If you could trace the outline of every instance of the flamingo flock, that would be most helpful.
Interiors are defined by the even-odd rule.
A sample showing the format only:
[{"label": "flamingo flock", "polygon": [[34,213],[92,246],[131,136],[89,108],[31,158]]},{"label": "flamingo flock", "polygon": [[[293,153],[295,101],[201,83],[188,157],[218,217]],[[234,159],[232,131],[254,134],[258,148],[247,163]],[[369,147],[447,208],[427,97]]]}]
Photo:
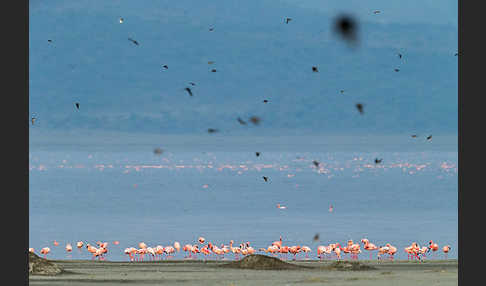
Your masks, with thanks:
[{"label": "flamingo flock", "polygon": [[[202,255],[204,260],[209,258],[225,260],[225,255],[233,255],[235,260],[239,260],[242,257],[257,253],[257,250],[252,247],[249,241],[243,242],[236,246],[232,239],[226,246],[223,242],[219,247],[215,243],[208,241],[203,237],[199,237],[194,244],[188,243],[183,246],[177,241],[170,245],[165,246],[159,245],[153,246],[149,246],[143,242],[139,242],[138,247],[129,247],[124,249],[124,254],[128,256],[129,261],[135,262],[147,260],[151,261],[164,260],[164,254],[166,259],[173,258],[176,253],[183,251],[185,254],[184,259],[197,259],[198,255]],[[318,260],[345,259],[347,255],[350,260],[358,260],[359,253],[362,253],[362,249],[369,252],[369,259],[373,260],[373,252],[377,252],[376,258],[379,260],[385,259],[385,254],[388,260],[393,261],[398,248],[388,243],[382,246],[377,246],[369,241],[367,238],[362,238],[359,244],[349,239],[344,247],[339,243],[331,243],[327,245],[318,245],[316,250]],[[283,260],[287,260],[289,254],[293,255],[292,260],[296,260],[299,253],[305,253],[305,260],[310,259],[309,255],[312,251],[310,247],[305,245],[284,245],[281,235],[280,239],[271,243],[268,247],[257,249],[261,253],[270,254]],[[439,249],[438,244],[430,240],[428,246],[420,246],[415,242],[403,249],[408,254],[408,260],[416,260],[423,261],[429,252],[436,253]],[[81,241],[77,241],[76,246],[81,253],[83,245],[92,256],[92,260],[98,258],[99,262],[105,260],[108,252],[108,242],[96,242],[96,246]],[[47,255],[51,250],[49,247],[44,247],[40,251],[46,260]],[[450,245],[446,245],[441,248],[447,260],[447,254],[451,249]],[[67,243],[65,248],[69,258],[73,248],[71,244]],[[29,248],[29,252],[35,253],[34,248]],[[114,241],[113,244],[118,245],[120,241]],[[55,241],[54,245],[59,247],[59,243]]]}]

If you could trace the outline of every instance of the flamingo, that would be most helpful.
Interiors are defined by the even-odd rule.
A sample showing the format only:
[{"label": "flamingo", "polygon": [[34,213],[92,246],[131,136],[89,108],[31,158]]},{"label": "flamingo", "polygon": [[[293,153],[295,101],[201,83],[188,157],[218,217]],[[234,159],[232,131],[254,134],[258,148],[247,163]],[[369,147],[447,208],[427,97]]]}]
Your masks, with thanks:
[{"label": "flamingo", "polygon": [[320,259],[321,261],[322,259],[322,255],[325,254],[327,249],[326,250],[326,246],[320,245],[317,248],[317,255]]},{"label": "flamingo", "polygon": [[205,241],[205,238],[203,237],[199,237],[198,240],[202,245]]},{"label": "flamingo", "polygon": [[119,241],[114,241],[113,244],[115,245],[119,245]]},{"label": "flamingo", "polygon": [[59,244],[55,239],[53,243],[55,245],[53,246],[58,246]]},{"label": "flamingo", "polygon": [[431,239],[429,242],[429,249],[433,251],[434,256],[435,258],[437,254],[436,254],[439,249],[439,247],[437,243],[434,243]]},{"label": "flamingo", "polygon": [[282,206],[279,204],[277,204],[277,208],[282,209],[287,209],[287,207],[286,206]]},{"label": "flamingo", "polygon": [[447,259],[447,254],[450,250],[451,249],[450,245],[447,245],[442,248],[442,249],[444,253],[445,259]]},{"label": "flamingo", "polygon": [[35,252],[34,248],[29,248],[29,253],[34,253]]},{"label": "flamingo", "polygon": [[43,254],[44,255],[44,259],[46,259],[46,255],[50,252],[50,248],[49,247],[45,247],[41,249],[40,254]]},{"label": "flamingo", "polygon": [[174,253],[175,253],[175,248],[171,246],[168,246],[164,248],[164,252],[168,255],[167,258],[171,257],[170,255]]},{"label": "flamingo", "polygon": [[183,247],[183,251],[186,252],[190,253],[189,254],[187,257],[187,255],[183,258],[189,257],[190,259],[191,255],[192,244],[191,246],[191,244],[187,244]]},{"label": "flamingo", "polygon": [[174,247],[177,251],[178,253],[180,250],[181,246],[179,242],[177,241],[175,242],[174,243]]},{"label": "flamingo", "polygon": [[397,252],[397,248],[388,243],[387,242],[386,247],[388,247],[388,249],[387,253],[389,254],[390,260],[392,260],[393,261],[395,253]]},{"label": "flamingo", "polygon": [[233,245],[234,241],[232,239],[229,244],[229,246],[231,251],[235,256],[235,260],[238,260],[239,259],[238,255],[240,251],[239,248],[235,247],[233,247]]},{"label": "flamingo", "polygon": [[377,259],[379,260],[381,259],[381,255],[384,255],[385,253],[389,253],[389,249],[391,249],[387,246],[380,246],[378,249]]},{"label": "flamingo", "polygon": [[365,238],[360,241],[363,243],[364,243],[364,249],[370,252],[370,260],[372,260],[372,251],[377,250],[378,248],[377,246],[371,243],[370,243],[368,239]]},{"label": "flamingo", "polygon": [[279,247],[279,248],[282,247],[282,236],[280,236],[280,240],[279,241],[275,241],[271,244],[274,245],[275,245]]}]

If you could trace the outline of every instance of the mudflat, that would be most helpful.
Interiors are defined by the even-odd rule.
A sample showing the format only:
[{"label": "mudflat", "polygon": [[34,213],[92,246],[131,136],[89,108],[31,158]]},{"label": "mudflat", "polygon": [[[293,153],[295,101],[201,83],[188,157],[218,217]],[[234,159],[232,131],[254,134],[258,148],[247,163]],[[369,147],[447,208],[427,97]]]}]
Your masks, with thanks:
[{"label": "mudflat", "polygon": [[359,261],[360,267],[350,267],[346,264],[336,266],[335,261],[319,261],[313,260],[285,261],[296,266],[283,270],[259,270],[224,266],[232,261],[172,260],[137,262],[122,262],[75,260],[50,260],[63,268],[63,273],[53,276],[29,275],[30,285],[132,285],[278,285],[397,285],[458,285],[458,260],[431,260],[422,262],[414,261]]}]

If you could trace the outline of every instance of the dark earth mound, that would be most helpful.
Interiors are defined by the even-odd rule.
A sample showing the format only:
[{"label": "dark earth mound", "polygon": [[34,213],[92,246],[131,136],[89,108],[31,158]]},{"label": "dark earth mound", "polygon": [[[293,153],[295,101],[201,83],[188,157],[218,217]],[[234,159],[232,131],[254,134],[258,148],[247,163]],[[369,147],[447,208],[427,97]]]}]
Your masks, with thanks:
[{"label": "dark earth mound", "polygon": [[349,271],[358,271],[369,270],[373,270],[377,269],[375,267],[363,264],[357,261],[336,261],[329,265],[322,268],[324,268],[332,270]]},{"label": "dark earth mound", "polygon": [[307,268],[309,267],[301,266],[285,262],[277,258],[258,254],[257,254],[247,256],[239,261],[235,261],[219,266],[222,267],[242,269],[267,270],[290,270]]},{"label": "dark earth mound", "polygon": [[29,253],[29,275],[55,275],[59,274],[63,271],[61,267],[54,263],[40,257],[33,253]]}]

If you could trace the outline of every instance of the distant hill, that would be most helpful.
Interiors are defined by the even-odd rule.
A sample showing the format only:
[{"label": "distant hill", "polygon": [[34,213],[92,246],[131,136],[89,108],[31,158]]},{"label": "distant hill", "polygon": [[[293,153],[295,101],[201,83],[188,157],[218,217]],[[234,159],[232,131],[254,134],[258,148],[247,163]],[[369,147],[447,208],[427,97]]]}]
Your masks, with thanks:
[{"label": "distant hill", "polygon": [[[30,50],[29,57],[30,113],[37,117],[35,128],[50,130],[86,129],[128,132],[164,133],[199,133],[213,127],[229,133],[265,134],[267,130],[301,130],[314,133],[346,133],[457,132],[457,60],[457,26],[387,23],[359,21],[360,46],[355,50],[351,49],[332,33],[333,16],[318,10],[299,8],[288,3],[264,0],[231,1],[227,0],[201,1],[144,1],[143,5],[135,1],[53,1],[30,1],[29,38]],[[247,121],[253,114],[262,118],[260,126],[240,125],[236,120],[237,116]],[[360,115],[354,106],[358,101],[364,104],[364,115]],[[194,96],[190,97],[184,89],[191,86]],[[139,41],[139,47],[129,41],[129,37]],[[283,22],[285,16],[293,19],[288,25]],[[311,66],[318,66],[319,73],[312,72]],[[73,102],[80,102],[80,110],[76,110]],[[118,23],[121,16],[125,22]]]}]

